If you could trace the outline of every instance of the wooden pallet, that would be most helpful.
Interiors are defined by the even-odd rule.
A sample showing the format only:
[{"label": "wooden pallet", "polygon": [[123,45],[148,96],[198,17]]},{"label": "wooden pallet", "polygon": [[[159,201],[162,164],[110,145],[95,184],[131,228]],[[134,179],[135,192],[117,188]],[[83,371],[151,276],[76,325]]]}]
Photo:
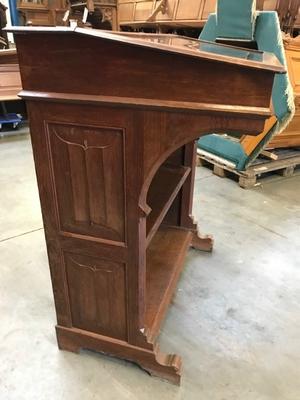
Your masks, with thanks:
[{"label": "wooden pallet", "polygon": [[277,158],[276,160],[268,160],[259,156],[245,171],[237,171],[234,164],[228,161],[204,151],[198,149],[197,160],[198,166],[205,166],[212,167],[214,174],[220,177],[230,177],[234,176],[238,178],[239,186],[245,189],[249,189],[255,186],[261,185],[261,182],[258,182],[258,178],[260,178],[266,174],[271,172],[275,172],[285,177],[289,177],[293,176],[296,167],[300,165],[300,149],[284,149],[273,151]]}]

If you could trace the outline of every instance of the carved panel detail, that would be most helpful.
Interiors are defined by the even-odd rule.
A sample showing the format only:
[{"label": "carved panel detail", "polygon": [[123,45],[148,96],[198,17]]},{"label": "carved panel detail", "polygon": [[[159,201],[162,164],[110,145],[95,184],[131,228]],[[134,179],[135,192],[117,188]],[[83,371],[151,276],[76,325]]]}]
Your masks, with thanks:
[{"label": "carved panel detail", "polygon": [[125,264],[111,262],[92,257],[77,255],[69,253],[65,253],[65,258],[71,310],[73,326],[85,330],[121,339],[126,340],[126,314],[125,281]]},{"label": "carved panel detail", "polygon": [[47,124],[47,136],[53,177],[53,181],[56,197],[60,228],[63,231],[96,237],[125,243],[125,215],[124,174],[124,157],[123,130],[100,127],[82,126],[52,122]]}]

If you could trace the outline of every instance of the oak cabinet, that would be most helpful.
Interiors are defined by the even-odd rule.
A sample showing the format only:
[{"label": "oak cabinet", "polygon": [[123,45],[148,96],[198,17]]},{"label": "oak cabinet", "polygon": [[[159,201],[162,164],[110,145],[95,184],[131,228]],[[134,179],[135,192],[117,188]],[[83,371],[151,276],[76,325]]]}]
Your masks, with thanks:
[{"label": "oak cabinet", "polygon": [[63,17],[65,12],[67,8],[67,0],[19,0],[17,7],[20,13],[21,17],[21,23],[24,25],[29,24],[35,26],[48,26],[63,25]]},{"label": "oak cabinet", "polygon": [[[260,133],[271,112],[270,101],[275,73],[284,73],[285,69],[274,56],[234,48],[171,35],[127,33],[110,33],[99,30],[77,28],[39,28],[19,27],[14,29],[23,87],[20,96],[27,102],[31,133],[57,318],[57,341],[61,349],[77,352],[82,348],[97,351],[135,362],[152,374],[179,384],[181,371],[181,359],[178,355],[161,353],[157,338],[182,270],[189,247],[207,251],[212,250],[213,238],[200,235],[192,215],[192,202],[195,172],[196,140],[208,132],[235,132],[239,135]],[[67,52],[68,57],[58,56]]]}]

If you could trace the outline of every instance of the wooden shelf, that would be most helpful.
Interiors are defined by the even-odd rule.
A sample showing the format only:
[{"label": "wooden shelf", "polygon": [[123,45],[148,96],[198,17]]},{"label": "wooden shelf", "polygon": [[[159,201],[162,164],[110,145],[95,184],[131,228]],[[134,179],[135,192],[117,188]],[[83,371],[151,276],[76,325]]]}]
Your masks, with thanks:
[{"label": "wooden shelf", "polygon": [[146,257],[146,296],[145,319],[145,326],[147,329],[148,340],[153,341],[159,333],[160,326],[171,300],[184,263],[186,252],[191,242],[192,236],[192,232],[178,228],[171,228],[161,227],[157,232],[147,250]]},{"label": "wooden shelf", "polygon": [[177,195],[191,171],[191,168],[182,166],[165,165],[161,167],[154,178],[148,193],[148,204],[152,210],[147,219],[147,229],[146,236],[147,234],[146,245],[148,246],[164,218]]}]

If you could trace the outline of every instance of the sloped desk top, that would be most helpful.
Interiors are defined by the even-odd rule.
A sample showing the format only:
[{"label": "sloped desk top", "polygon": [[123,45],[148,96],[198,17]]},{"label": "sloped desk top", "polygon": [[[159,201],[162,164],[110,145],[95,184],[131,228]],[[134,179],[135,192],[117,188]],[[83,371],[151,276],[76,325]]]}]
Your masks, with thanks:
[{"label": "sloped desk top", "polygon": [[17,33],[35,32],[38,33],[42,32],[46,33],[75,33],[81,35],[86,35],[133,45],[182,54],[193,57],[197,57],[206,59],[219,60],[225,62],[278,72],[279,73],[285,73],[286,69],[279,61],[274,54],[271,53],[245,49],[186,37],[167,34],[153,34],[105,31],[86,28],[56,27],[12,27],[5,29],[10,32]]}]

